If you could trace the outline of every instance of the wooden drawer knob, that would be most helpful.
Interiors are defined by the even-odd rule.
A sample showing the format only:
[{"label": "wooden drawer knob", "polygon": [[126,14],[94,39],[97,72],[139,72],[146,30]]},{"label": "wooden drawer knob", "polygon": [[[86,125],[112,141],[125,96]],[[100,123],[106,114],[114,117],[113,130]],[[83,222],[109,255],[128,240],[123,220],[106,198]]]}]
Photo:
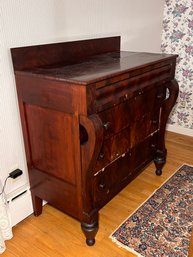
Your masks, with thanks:
[{"label": "wooden drawer knob", "polygon": [[99,188],[100,190],[104,190],[106,188],[106,184],[103,182],[99,184]]},{"label": "wooden drawer knob", "polygon": [[108,130],[110,127],[110,122],[109,121],[105,123],[104,122],[103,126],[105,130]]},{"label": "wooden drawer knob", "polygon": [[102,151],[99,155],[99,158],[97,158],[101,160],[104,159],[105,155]]}]

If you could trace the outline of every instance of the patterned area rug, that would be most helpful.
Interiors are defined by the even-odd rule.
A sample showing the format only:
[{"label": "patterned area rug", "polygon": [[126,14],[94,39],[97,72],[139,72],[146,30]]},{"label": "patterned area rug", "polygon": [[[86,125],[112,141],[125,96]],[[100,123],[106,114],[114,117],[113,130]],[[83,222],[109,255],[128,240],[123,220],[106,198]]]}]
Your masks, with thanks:
[{"label": "patterned area rug", "polygon": [[152,196],[136,210],[127,220],[123,222],[117,230],[111,234],[110,238],[120,246],[137,255],[143,257],[184,257],[188,256],[188,252],[193,222],[193,166],[183,165],[165,183],[151,195]]}]

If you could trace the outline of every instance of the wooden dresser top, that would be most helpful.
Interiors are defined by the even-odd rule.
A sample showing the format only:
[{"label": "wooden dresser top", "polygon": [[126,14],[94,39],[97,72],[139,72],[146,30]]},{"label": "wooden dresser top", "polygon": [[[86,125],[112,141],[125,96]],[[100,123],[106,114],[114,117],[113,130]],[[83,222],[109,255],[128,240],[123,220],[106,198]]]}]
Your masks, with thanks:
[{"label": "wooden dresser top", "polygon": [[153,68],[158,68],[171,63],[171,59],[176,59],[175,55],[158,54],[150,53],[144,53],[120,51],[120,37],[112,37],[108,38],[102,38],[86,40],[61,43],[57,43],[45,45],[23,47],[11,49],[14,68],[16,74],[40,77],[79,84],[88,84],[103,80],[115,76],[130,72],[135,69],[141,69],[145,72]]},{"label": "wooden dresser top", "polygon": [[82,61],[78,63],[67,65],[63,65],[61,64],[53,66],[46,66],[18,72],[16,73],[25,73],[25,75],[31,75],[52,79],[81,84],[88,84],[102,80],[110,77],[119,75],[124,73],[129,72],[137,68],[138,69],[157,64],[158,65],[154,68],[162,66],[161,62],[169,60],[174,56],[162,54],[144,53],[131,52],[122,51],[118,52],[113,52],[102,54],[97,55],[86,58]]}]

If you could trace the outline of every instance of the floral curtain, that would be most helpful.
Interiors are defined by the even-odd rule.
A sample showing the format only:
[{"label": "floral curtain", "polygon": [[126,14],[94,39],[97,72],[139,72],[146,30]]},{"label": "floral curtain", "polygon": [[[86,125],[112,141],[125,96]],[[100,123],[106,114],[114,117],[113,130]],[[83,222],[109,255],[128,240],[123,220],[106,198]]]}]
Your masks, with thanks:
[{"label": "floral curtain", "polygon": [[2,185],[0,180],[0,254],[4,252],[6,248],[5,243],[4,241],[12,238],[12,231],[10,219],[8,213],[8,207],[5,195],[3,191]]},{"label": "floral curtain", "polygon": [[178,54],[177,64],[176,71],[176,78],[179,84],[180,90],[179,95],[176,106],[173,110],[172,114],[169,119],[169,124],[173,124],[179,126],[190,129],[193,129],[193,0],[166,0],[165,3],[163,24],[162,45],[162,51],[166,53],[171,53]]}]

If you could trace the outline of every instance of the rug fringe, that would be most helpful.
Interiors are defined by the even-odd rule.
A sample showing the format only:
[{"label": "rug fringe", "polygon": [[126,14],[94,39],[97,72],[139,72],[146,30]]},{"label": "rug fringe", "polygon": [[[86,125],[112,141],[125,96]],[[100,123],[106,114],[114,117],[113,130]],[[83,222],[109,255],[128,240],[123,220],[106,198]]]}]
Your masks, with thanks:
[{"label": "rug fringe", "polygon": [[138,257],[145,257],[143,256],[139,253],[138,253],[134,250],[127,246],[126,246],[117,240],[113,237],[112,236],[111,234],[109,237],[112,241],[114,244],[115,242],[118,247],[126,249],[127,251],[131,253],[136,255]]}]

